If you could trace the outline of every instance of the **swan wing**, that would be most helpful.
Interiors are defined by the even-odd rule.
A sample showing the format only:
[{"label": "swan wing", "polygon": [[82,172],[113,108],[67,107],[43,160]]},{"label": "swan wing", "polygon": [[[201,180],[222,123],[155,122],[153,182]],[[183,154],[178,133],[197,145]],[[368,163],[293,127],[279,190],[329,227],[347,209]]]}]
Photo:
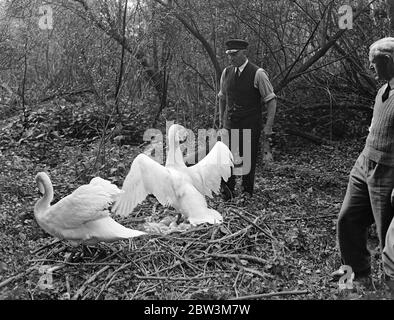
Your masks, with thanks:
[{"label": "swan wing", "polygon": [[110,217],[105,217],[97,220],[90,221],[80,226],[79,228],[63,230],[62,236],[67,239],[72,241],[81,242],[88,244],[94,244],[101,241],[106,242],[111,242],[140,236],[147,234],[144,232],[127,228],[120,224]]},{"label": "swan wing", "polygon": [[145,199],[148,194],[153,194],[162,205],[170,205],[174,203],[176,197],[172,187],[172,178],[169,170],[145,154],[139,154],[134,160],[123,184],[122,189],[124,192],[115,203],[113,207],[114,212],[121,215],[127,215],[131,213],[135,207]]},{"label": "swan wing", "polygon": [[106,192],[110,194],[112,199],[114,200],[121,195],[124,191],[119,189],[116,185],[107,180],[103,179],[99,177],[95,177],[90,181],[89,185],[97,186],[101,186]]},{"label": "swan wing", "polygon": [[187,172],[192,179],[194,185],[201,194],[212,197],[212,191],[218,194],[220,190],[221,181],[222,177],[226,182],[231,175],[231,169],[233,166],[233,155],[227,146],[219,140],[210,151],[203,159],[193,166],[187,168]]},{"label": "swan wing", "polygon": [[122,192],[112,187],[108,188],[101,185],[89,184],[78,187],[72,194],[71,194],[62,199],[49,209],[47,216],[48,221],[62,228],[76,228],[85,223],[99,219],[104,218],[109,216],[109,207],[114,202],[114,196]]}]

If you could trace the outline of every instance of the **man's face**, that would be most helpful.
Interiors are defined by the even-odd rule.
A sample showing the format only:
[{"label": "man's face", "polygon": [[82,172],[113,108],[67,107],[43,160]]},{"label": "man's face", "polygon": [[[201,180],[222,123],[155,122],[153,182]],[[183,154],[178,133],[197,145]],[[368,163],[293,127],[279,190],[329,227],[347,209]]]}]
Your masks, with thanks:
[{"label": "man's face", "polygon": [[246,58],[244,54],[243,50],[240,50],[234,53],[228,53],[227,55],[229,59],[230,63],[231,64],[236,67],[238,67],[242,65],[245,62]]},{"label": "man's face", "polygon": [[394,63],[392,57],[388,55],[378,55],[370,59],[370,69],[375,72],[375,79],[378,80],[383,80],[387,81],[391,80],[394,76]]}]

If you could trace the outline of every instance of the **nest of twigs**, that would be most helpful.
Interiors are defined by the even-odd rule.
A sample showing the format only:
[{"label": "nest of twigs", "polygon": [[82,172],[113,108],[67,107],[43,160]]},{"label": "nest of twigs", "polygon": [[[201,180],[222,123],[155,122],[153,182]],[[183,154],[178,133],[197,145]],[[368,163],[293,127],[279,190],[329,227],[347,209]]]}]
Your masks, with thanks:
[{"label": "nest of twigs", "polygon": [[[207,299],[241,299],[253,293],[274,296],[272,285],[275,279],[284,280],[275,260],[284,253],[267,222],[267,217],[262,211],[252,213],[231,204],[224,207],[218,208],[225,219],[221,225],[202,225],[168,233],[154,233],[127,241],[122,241],[110,244],[99,244],[95,247],[83,248],[73,248],[64,241],[55,241],[45,245],[32,252],[31,266],[25,271],[34,299]],[[170,212],[156,203],[151,210],[151,204],[141,205],[139,212],[154,211],[149,221],[161,219]],[[145,218],[136,216],[118,219],[124,226],[144,230]]]}]

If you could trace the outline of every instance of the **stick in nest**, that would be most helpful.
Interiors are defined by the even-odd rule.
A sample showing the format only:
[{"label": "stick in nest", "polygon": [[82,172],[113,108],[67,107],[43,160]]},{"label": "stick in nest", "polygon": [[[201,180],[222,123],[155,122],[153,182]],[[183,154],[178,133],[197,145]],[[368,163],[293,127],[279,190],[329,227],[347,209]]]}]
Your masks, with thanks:
[{"label": "stick in nest", "polygon": [[77,291],[75,295],[73,296],[71,300],[77,300],[82,294],[88,285],[92,282],[102,273],[111,267],[108,265],[101,269],[87,280]]},{"label": "stick in nest", "polygon": [[[246,221],[254,226],[258,229],[266,236],[272,240],[276,240],[272,235],[265,230],[263,229],[254,222],[252,221],[248,218],[242,215],[232,208],[229,208],[229,210],[237,215]],[[267,225],[266,228],[268,229]]]},{"label": "stick in nest", "polygon": [[231,298],[228,300],[244,300],[257,299],[269,297],[285,295],[290,295],[307,294],[308,292],[308,290],[303,290],[299,291],[284,291],[271,293],[263,294],[252,295],[239,297]]},{"label": "stick in nest", "polygon": [[39,248],[30,253],[34,255],[35,254],[43,250],[44,249],[45,249],[58,243],[62,241],[63,240],[58,240],[60,239],[56,240]]}]

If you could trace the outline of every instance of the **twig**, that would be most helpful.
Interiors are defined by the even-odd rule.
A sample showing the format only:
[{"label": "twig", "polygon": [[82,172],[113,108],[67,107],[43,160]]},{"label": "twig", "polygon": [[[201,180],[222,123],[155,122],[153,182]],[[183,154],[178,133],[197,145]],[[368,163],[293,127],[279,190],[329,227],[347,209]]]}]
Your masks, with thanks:
[{"label": "twig", "polygon": [[107,283],[102,286],[102,288],[99,293],[96,297],[95,300],[98,300],[102,293],[112,282],[115,279],[116,273],[122,270],[131,265],[131,262],[123,265],[117,269],[113,271],[110,275],[107,276],[107,280],[110,276],[110,280]]},{"label": "twig", "polygon": [[265,230],[263,229],[254,222],[252,221],[248,218],[242,215],[235,210],[236,209],[230,208],[229,210],[237,215],[246,221],[254,226],[258,229],[266,236],[272,240],[274,240],[276,239]]},{"label": "twig", "polygon": [[157,280],[176,281],[186,281],[201,280],[208,279],[212,278],[219,277],[219,275],[203,276],[197,276],[188,278],[186,277],[180,278],[182,277],[177,278],[171,277],[160,277],[142,276],[135,275],[133,276],[140,280]]},{"label": "twig", "polygon": [[108,269],[110,268],[109,264],[101,269],[87,280],[78,290],[74,296],[73,295],[72,300],[77,300],[82,294],[85,289],[86,289],[87,285],[94,281],[100,274],[104,272]]},{"label": "twig", "polygon": [[287,291],[277,292],[265,294],[261,294],[245,296],[239,297],[231,298],[228,300],[244,300],[257,299],[276,296],[290,295],[307,294],[308,292],[308,290],[302,290],[300,291]]},{"label": "twig", "polygon": [[31,267],[21,273],[11,277],[7,279],[0,283],[0,288],[1,288],[12,282],[17,280],[21,278],[25,275],[36,269],[38,269],[34,266],[32,267]]},{"label": "twig", "polygon": [[241,275],[242,271],[242,270],[239,269],[234,281],[233,286],[236,296],[238,297],[237,283],[240,275]]},{"label": "twig", "polygon": [[182,257],[176,252],[174,251],[170,248],[164,244],[163,244],[159,242],[157,243],[162,246],[166,251],[171,253],[172,254],[177,258],[185,263],[191,268],[195,270],[200,270],[201,272],[201,269],[197,267],[192,264],[186,259]]},{"label": "twig", "polygon": [[133,300],[140,288],[143,282],[140,282],[137,287],[137,288],[134,292],[131,298],[129,299],[132,300]]},{"label": "twig", "polygon": [[237,210],[241,210],[246,213],[250,216],[253,216],[254,217],[251,213],[244,209],[230,204],[231,205],[226,205],[226,207],[228,207],[230,209]]},{"label": "twig", "polygon": [[29,262],[51,262],[60,263],[68,265],[74,265],[79,266],[90,265],[97,266],[102,265],[115,266],[119,266],[123,264],[121,263],[93,263],[95,262],[87,263],[76,263],[52,259],[33,259],[28,261]]},{"label": "twig", "polygon": [[236,266],[241,272],[242,270],[256,275],[262,278],[267,279],[265,278],[270,278],[270,279],[274,278],[273,276],[264,272],[261,272],[254,269],[241,266]]},{"label": "twig", "polygon": [[65,277],[66,282],[66,286],[68,297],[69,300],[71,297],[71,288],[69,280],[69,276],[67,273]]},{"label": "twig", "polygon": [[[154,291],[154,289],[160,285],[160,283],[157,283],[153,285],[154,286],[149,287],[144,290],[141,290],[143,291],[139,294],[143,294]],[[133,300],[136,294],[136,291],[133,295]]]},{"label": "twig", "polygon": [[211,244],[224,241],[237,236],[240,234],[245,233],[253,226],[250,225],[246,227],[237,231],[237,232],[230,234],[218,239],[213,240],[209,240],[208,243]]},{"label": "twig", "polygon": [[[294,221],[308,219],[308,220],[317,219],[322,219],[338,217],[338,214],[330,214],[332,215],[328,215],[312,216],[304,217],[290,218],[286,218],[282,220],[284,221]],[[283,221],[279,219],[278,219],[276,220]]]},{"label": "twig", "polygon": [[45,245],[39,248],[32,252],[30,253],[33,255],[43,250],[44,249],[45,249],[58,243],[62,241],[63,240],[58,240],[60,239],[56,240],[51,243]]},{"label": "twig", "polygon": [[213,253],[215,254],[210,254],[207,256],[222,258],[234,259],[241,260],[241,259],[246,260],[250,260],[250,261],[265,265],[268,264],[268,261],[264,259],[257,257],[244,254],[225,254]]}]

